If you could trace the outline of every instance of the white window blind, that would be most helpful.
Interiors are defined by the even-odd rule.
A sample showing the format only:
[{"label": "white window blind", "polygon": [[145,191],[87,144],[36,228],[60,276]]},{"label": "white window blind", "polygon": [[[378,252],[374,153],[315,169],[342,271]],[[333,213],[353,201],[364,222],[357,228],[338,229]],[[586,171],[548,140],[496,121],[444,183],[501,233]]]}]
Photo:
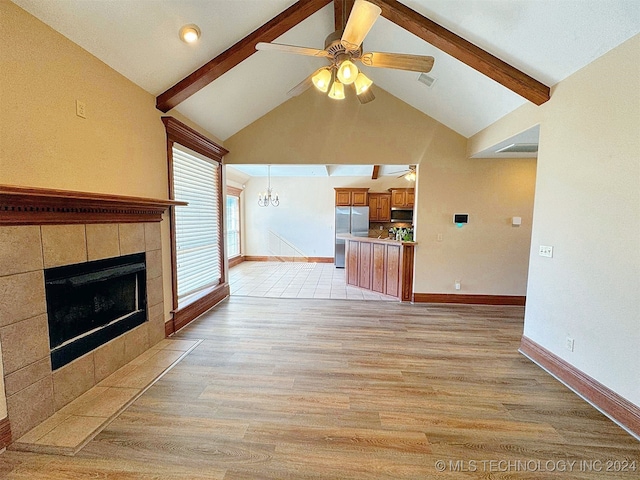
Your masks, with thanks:
[{"label": "white window blind", "polygon": [[207,286],[219,284],[221,280],[220,249],[221,225],[219,225],[219,198],[220,184],[218,164],[211,160],[207,160],[173,146],[173,170],[174,196],[176,200],[188,202],[188,206],[177,206],[175,211],[177,276],[178,297],[184,297]]}]

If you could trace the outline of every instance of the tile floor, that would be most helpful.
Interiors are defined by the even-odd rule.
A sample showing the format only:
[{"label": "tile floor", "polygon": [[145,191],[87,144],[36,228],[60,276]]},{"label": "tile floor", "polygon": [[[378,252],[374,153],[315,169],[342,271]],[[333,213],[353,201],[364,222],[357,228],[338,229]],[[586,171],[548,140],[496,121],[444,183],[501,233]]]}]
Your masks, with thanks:
[{"label": "tile floor", "polygon": [[165,339],[149,349],[60,410],[17,440],[10,448],[16,450],[67,455],[73,455],[104,428],[151,385],[199,344],[202,340],[187,340]]},{"label": "tile floor", "polygon": [[396,297],[391,297],[355,287],[347,285],[345,279],[345,269],[337,269],[333,264],[323,263],[277,262],[254,262],[249,261],[241,263],[229,270],[231,295],[258,297],[283,298],[375,300],[386,301],[398,301]]}]

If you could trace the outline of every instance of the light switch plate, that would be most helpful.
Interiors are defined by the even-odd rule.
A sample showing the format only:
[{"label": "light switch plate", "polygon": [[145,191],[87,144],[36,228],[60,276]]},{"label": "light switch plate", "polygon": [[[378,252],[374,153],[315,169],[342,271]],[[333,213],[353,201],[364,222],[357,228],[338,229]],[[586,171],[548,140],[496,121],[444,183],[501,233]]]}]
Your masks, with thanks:
[{"label": "light switch plate", "polygon": [[86,118],[86,104],[80,100],[76,100],[76,114],[77,116],[82,118]]}]

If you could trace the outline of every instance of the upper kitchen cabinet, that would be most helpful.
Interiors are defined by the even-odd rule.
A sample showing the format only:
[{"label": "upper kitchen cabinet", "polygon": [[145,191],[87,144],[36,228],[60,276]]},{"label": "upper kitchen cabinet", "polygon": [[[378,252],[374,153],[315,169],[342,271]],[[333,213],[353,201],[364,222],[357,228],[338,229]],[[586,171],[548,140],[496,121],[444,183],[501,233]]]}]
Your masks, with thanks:
[{"label": "upper kitchen cabinet", "polygon": [[391,208],[413,208],[414,206],[415,192],[414,188],[404,188],[400,189],[390,189],[391,195]]},{"label": "upper kitchen cabinet", "polygon": [[335,198],[335,206],[368,206],[368,188],[335,188],[336,197]]},{"label": "upper kitchen cabinet", "polygon": [[369,193],[369,222],[391,222],[391,193]]}]

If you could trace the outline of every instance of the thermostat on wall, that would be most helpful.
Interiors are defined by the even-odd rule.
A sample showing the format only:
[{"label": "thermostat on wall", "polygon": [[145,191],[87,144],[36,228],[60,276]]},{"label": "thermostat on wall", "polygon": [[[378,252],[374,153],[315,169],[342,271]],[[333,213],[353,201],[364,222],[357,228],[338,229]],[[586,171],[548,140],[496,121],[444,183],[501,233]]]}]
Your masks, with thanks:
[{"label": "thermostat on wall", "polygon": [[460,227],[463,225],[468,223],[468,219],[469,215],[467,214],[454,214],[453,217],[453,223]]}]

